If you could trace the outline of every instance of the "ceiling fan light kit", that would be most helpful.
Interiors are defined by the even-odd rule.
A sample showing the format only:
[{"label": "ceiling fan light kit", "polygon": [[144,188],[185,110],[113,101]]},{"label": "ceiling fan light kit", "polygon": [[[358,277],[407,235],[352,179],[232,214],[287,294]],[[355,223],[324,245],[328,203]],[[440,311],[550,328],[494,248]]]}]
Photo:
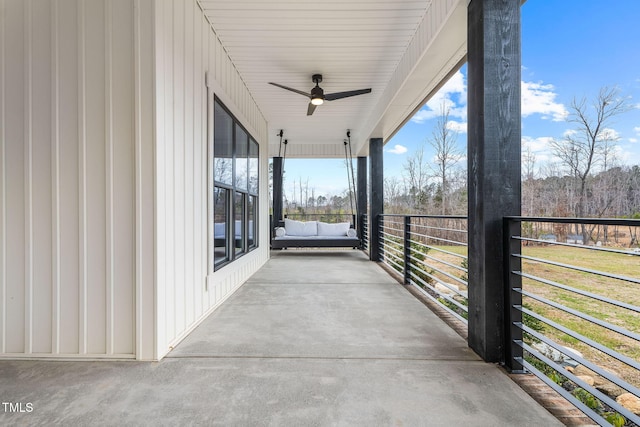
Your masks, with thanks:
[{"label": "ceiling fan light kit", "polygon": [[323,88],[319,87],[319,83],[322,82],[322,74],[313,74],[312,79],[316,86],[311,89],[310,93],[308,93],[276,83],[269,82],[269,84],[294,92],[307,97],[311,100],[307,110],[307,116],[312,115],[315,110],[316,106],[322,105],[326,99],[326,101],[331,101],[348,97],[365,94],[371,92],[371,88],[350,91],[340,92],[324,95]]}]

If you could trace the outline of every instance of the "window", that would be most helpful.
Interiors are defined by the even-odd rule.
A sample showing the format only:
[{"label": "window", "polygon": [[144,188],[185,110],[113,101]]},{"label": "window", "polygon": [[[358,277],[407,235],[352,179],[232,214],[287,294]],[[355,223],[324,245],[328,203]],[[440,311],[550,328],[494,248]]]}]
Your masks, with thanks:
[{"label": "window", "polygon": [[246,248],[245,241],[245,220],[246,216],[245,207],[245,203],[246,195],[240,192],[235,192],[235,203],[234,207],[235,217],[235,254],[238,255],[244,253]]},{"label": "window", "polygon": [[236,125],[235,142],[235,186],[237,189],[246,191],[248,188],[248,158],[249,150],[247,133],[238,125]]},{"label": "window", "polygon": [[216,183],[229,185],[233,184],[233,117],[220,105],[216,101],[214,111],[214,179]]},{"label": "window", "polygon": [[213,189],[214,269],[217,269],[259,246],[257,220],[259,197],[258,199],[259,147],[257,143],[221,103],[215,98],[214,107],[214,136]]},{"label": "window", "polygon": [[228,190],[220,187],[214,187],[214,261],[215,265],[225,262],[229,260],[229,256],[227,248],[228,222]]},{"label": "window", "polygon": [[249,249],[253,249],[257,246],[256,242],[257,230],[257,196],[248,196],[248,207],[247,211],[248,215],[248,243]]}]

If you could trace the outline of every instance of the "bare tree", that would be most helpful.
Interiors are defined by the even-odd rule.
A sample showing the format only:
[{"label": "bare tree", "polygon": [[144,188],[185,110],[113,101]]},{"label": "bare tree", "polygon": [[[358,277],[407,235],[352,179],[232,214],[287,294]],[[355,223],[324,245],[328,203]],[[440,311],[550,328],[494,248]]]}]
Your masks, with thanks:
[{"label": "bare tree", "polygon": [[424,146],[420,146],[414,156],[408,157],[403,167],[404,171],[403,176],[407,192],[411,201],[412,208],[419,210],[425,206],[428,196],[426,189],[428,184],[429,176],[429,171],[427,163],[424,158]]},{"label": "bare tree", "polygon": [[442,204],[441,209],[443,215],[448,214],[448,198],[450,190],[449,182],[449,178],[453,168],[460,160],[463,156],[462,150],[458,147],[457,142],[458,132],[450,128],[449,121],[450,110],[443,102],[437,122],[428,141],[435,151],[434,168],[435,175],[439,181],[441,189]]},{"label": "bare tree", "polygon": [[[617,88],[603,87],[595,98],[589,104],[585,98],[573,100],[569,108],[570,112],[566,120],[577,125],[574,130],[566,134],[564,140],[551,142],[552,151],[567,169],[576,182],[577,201],[575,205],[575,215],[582,218],[587,214],[586,210],[588,198],[588,181],[598,164],[602,165],[617,139],[617,135],[608,128],[614,117],[628,111],[630,107],[626,98],[620,97]],[[582,226],[583,243],[587,244],[588,235],[586,227]]]},{"label": "bare tree", "polygon": [[532,152],[531,147],[527,146],[525,151],[522,154],[522,177],[523,181],[528,181],[532,180],[536,178],[535,168],[537,159],[536,158],[535,153]]},{"label": "bare tree", "polygon": [[536,158],[535,154],[531,151],[531,147],[527,146],[525,151],[522,154],[522,196],[524,215],[534,215],[535,189],[536,185],[535,168]]},{"label": "bare tree", "polygon": [[402,205],[403,193],[401,188],[401,184],[398,178],[394,176],[389,177],[384,177],[384,198],[385,212],[397,214],[403,212]]}]

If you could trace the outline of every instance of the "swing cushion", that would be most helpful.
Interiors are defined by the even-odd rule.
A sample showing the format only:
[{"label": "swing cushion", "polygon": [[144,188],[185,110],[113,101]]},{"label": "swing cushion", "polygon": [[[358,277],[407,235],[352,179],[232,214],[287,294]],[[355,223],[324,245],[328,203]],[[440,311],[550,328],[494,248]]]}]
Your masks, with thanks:
[{"label": "swing cushion", "polygon": [[318,222],[317,229],[317,234],[320,236],[347,236],[348,231],[350,228],[350,223],[346,222],[329,224],[331,223]]},{"label": "swing cushion", "polygon": [[287,236],[314,236],[318,235],[318,227],[316,221],[312,221],[304,222],[287,219],[285,219],[285,232]]}]

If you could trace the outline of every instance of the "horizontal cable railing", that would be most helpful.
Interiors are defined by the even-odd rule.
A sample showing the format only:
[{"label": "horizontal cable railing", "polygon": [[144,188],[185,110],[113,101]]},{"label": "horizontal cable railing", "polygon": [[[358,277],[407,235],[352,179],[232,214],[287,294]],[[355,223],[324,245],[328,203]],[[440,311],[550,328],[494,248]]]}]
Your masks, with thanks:
[{"label": "horizontal cable railing", "polygon": [[[505,306],[506,332],[505,364],[513,372],[532,372],[576,405],[597,423],[603,425],[640,426],[640,419],[624,401],[640,398],[640,256],[639,240],[640,221],[616,219],[535,218],[505,217],[505,268],[508,278]],[[466,324],[468,316],[468,245],[467,218],[458,216],[394,215],[385,214],[378,217],[379,260],[402,276],[404,283],[418,289],[422,294]]]},{"label": "horizontal cable railing", "polygon": [[505,262],[508,269],[507,334],[507,366],[514,371],[526,370],[533,373],[573,403],[599,425],[640,426],[640,418],[626,402],[640,399],[640,251],[638,244],[639,220],[510,217],[505,219]]},{"label": "horizontal cable railing", "polygon": [[468,316],[467,243],[467,218],[463,216],[413,215],[399,215],[385,214],[380,216],[379,224],[380,248],[380,260],[402,276],[405,284],[415,287],[425,296],[466,324]]},{"label": "horizontal cable railing", "polygon": [[368,215],[360,215],[360,229],[361,245],[361,249],[368,252],[369,248],[369,232]]}]

